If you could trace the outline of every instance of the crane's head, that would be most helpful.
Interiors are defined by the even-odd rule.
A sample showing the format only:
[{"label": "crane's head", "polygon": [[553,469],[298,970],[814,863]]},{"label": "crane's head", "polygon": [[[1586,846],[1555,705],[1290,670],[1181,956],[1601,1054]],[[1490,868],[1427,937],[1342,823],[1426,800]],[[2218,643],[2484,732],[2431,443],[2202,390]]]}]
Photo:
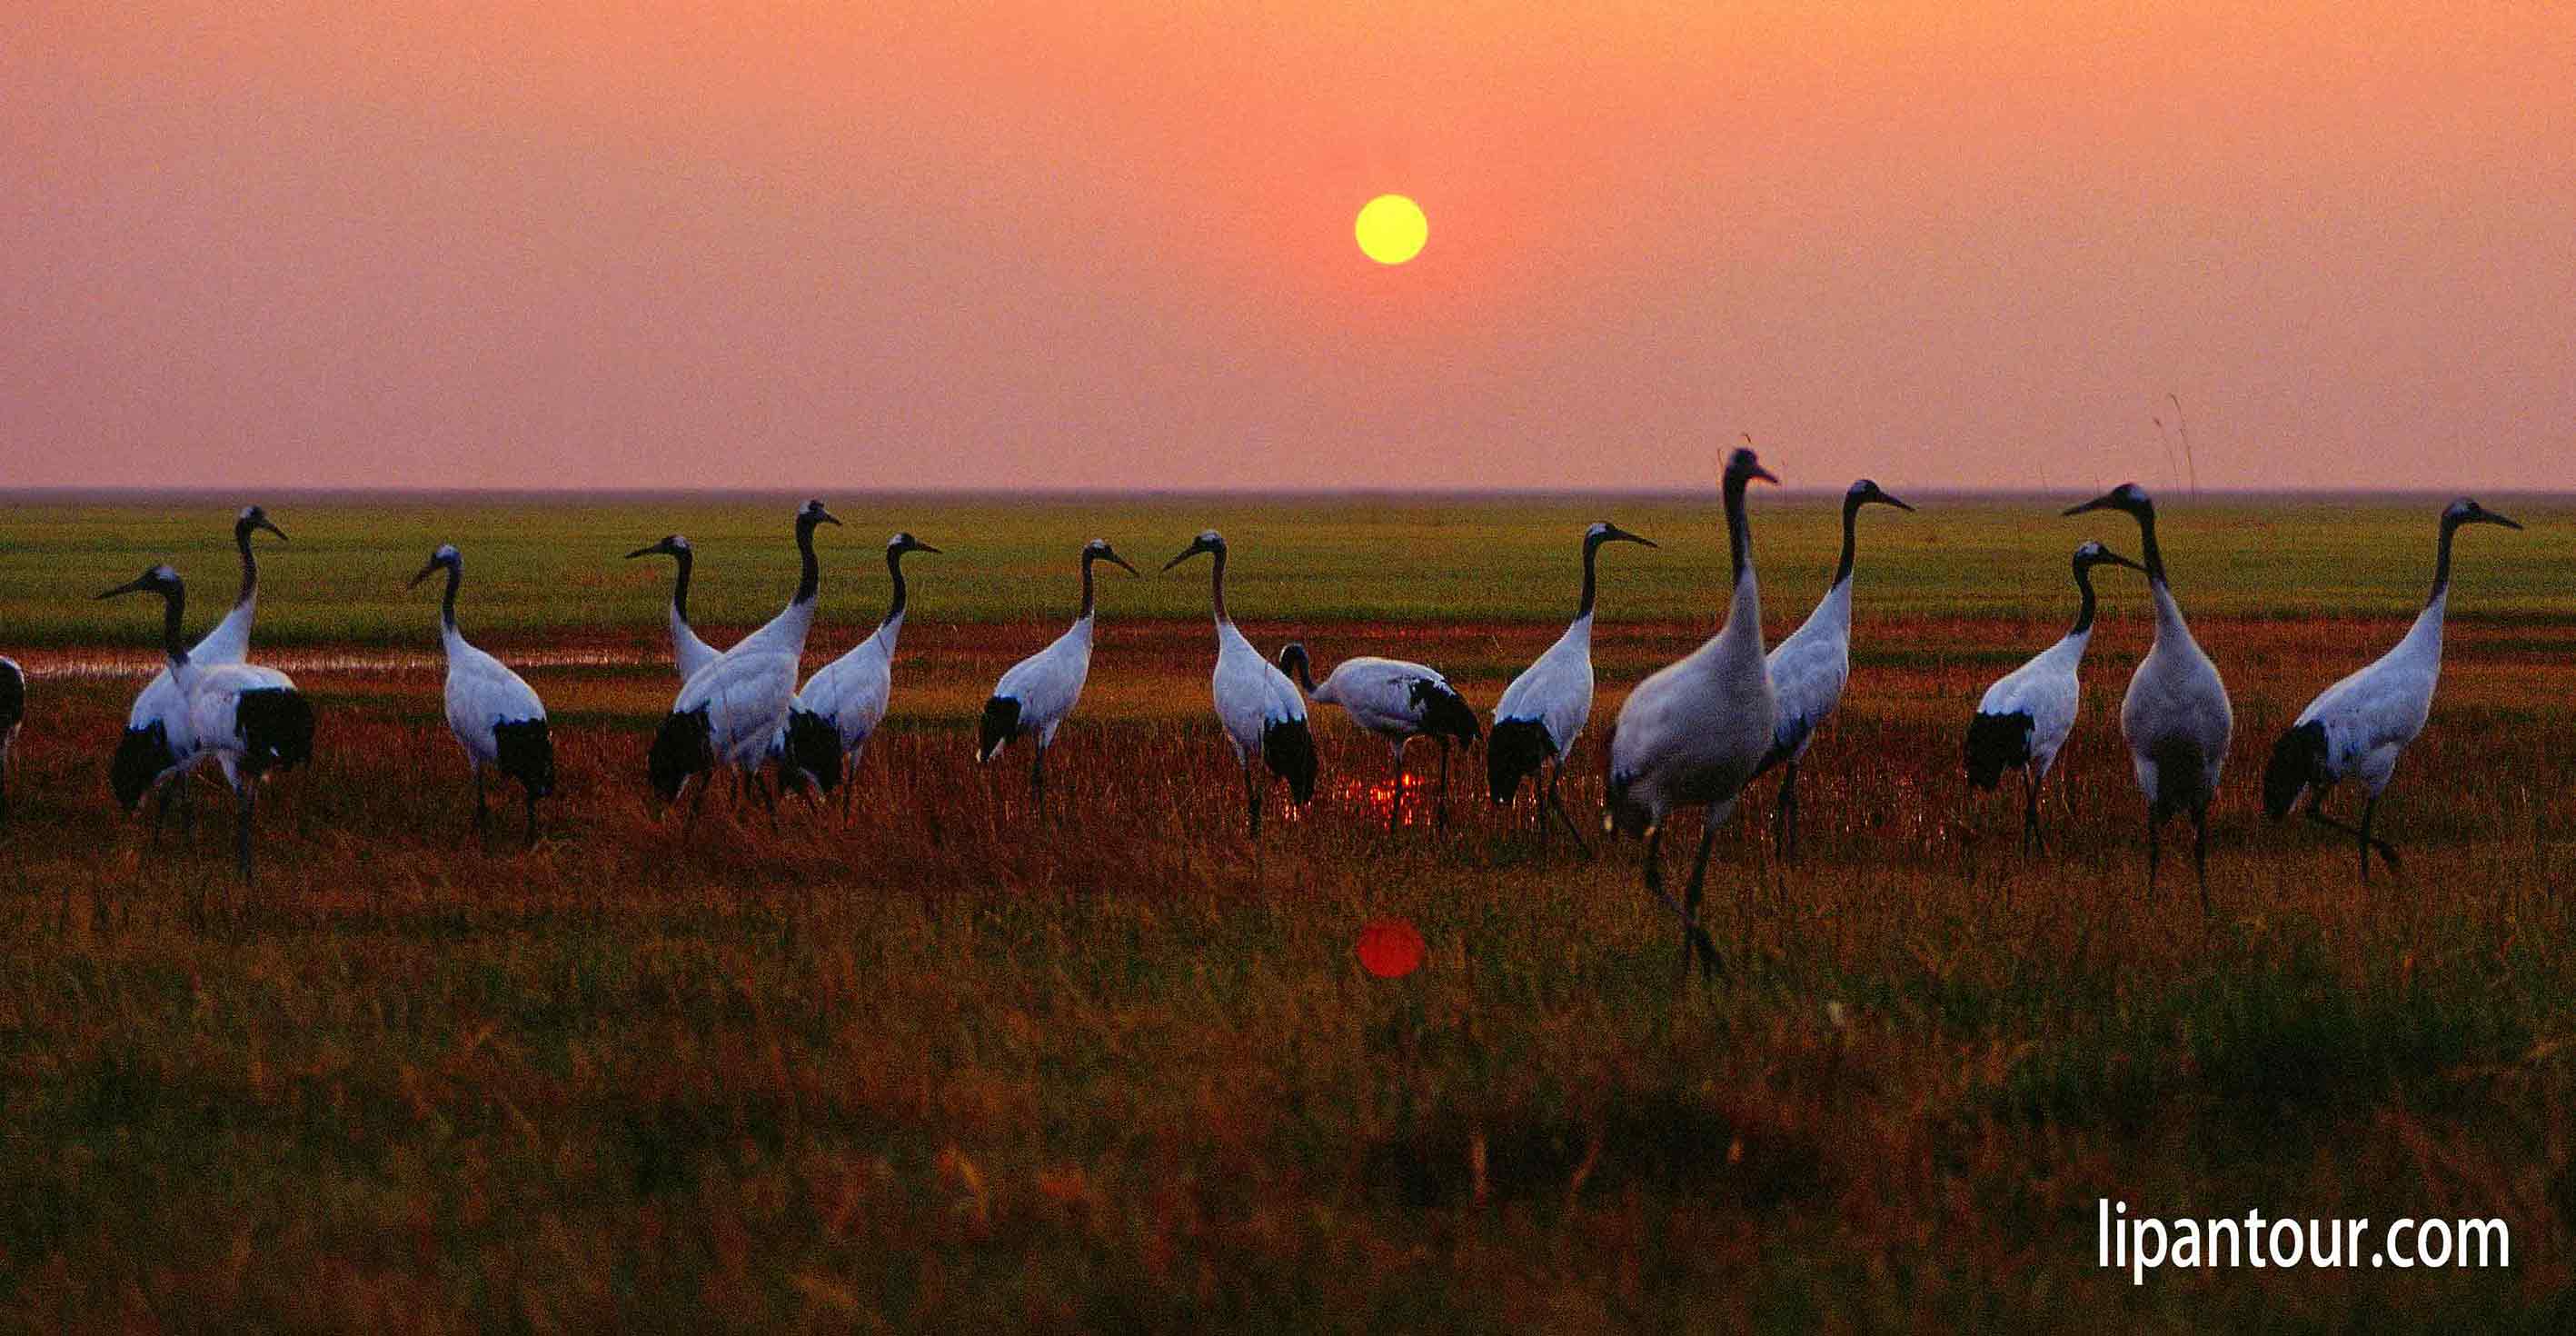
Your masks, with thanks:
[{"label": "crane's head", "polygon": [[2068,517],[2103,509],[2117,509],[2143,521],[2152,517],[2153,509],[2152,501],[2146,492],[2133,481],[2121,485],[2092,500],[2067,508],[2061,515]]},{"label": "crane's head", "polygon": [[1594,522],[1588,527],[1584,536],[1587,548],[1594,548],[1603,543],[1615,541],[1631,542],[1650,547],[1659,546],[1649,539],[1621,529],[1607,519]]},{"label": "crane's head", "polygon": [[1201,553],[1223,553],[1226,549],[1226,542],[1218,531],[1211,529],[1200,533],[1191,544],[1167,563],[1163,569],[1168,570]]},{"label": "crane's head", "polygon": [[256,530],[264,530],[286,542],[286,535],[271,522],[261,506],[251,505],[239,512],[235,528],[236,542],[246,544],[251,533]]},{"label": "crane's head", "polygon": [[822,524],[829,524],[839,527],[842,523],[828,511],[819,499],[809,499],[797,513],[796,521],[799,531],[810,533],[813,528]]},{"label": "crane's head", "polygon": [[1739,490],[1751,481],[1758,480],[1778,485],[1780,480],[1761,465],[1754,451],[1748,447],[1738,447],[1730,453],[1722,477],[1723,486]]},{"label": "crane's head", "polygon": [[1859,507],[1872,504],[1886,505],[1910,512],[1916,508],[1883,490],[1874,480],[1863,478],[1854,482],[1847,491],[1844,504],[1847,511],[1856,511]]},{"label": "crane's head", "polygon": [[1141,574],[1124,558],[1115,552],[1108,540],[1101,538],[1093,538],[1088,541],[1082,550],[1082,560],[1086,566],[1093,561],[1106,561],[1129,571],[1132,577]]},{"label": "crane's head", "polygon": [[2462,497],[2451,503],[2442,514],[2441,521],[2445,530],[2453,530],[2469,524],[2492,524],[2518,530],[2524,526],[2506,517],[2486,509],[2473,499]]},{"label": "crane's head", "polygon": [[1293,682],[1301,684],[1307,691],[1312,692],[1311,662],[1308,651],[1300,642],[1291,642],[1284,645],[1277,655],[1276,663],[1281,672]]},{"label": "crane's head", "polygon": [[408,587],[416,587],[435,573],[443,569],[453,570],[461,575],[462,563],[460,550],[451,544],[443,544],[432,553],[427,562],[410,581]]},{"label": "crane's head", "polygon": [[693,550],[689,541],[682,534],[672,533],[654,543],[637,549],[626,554],[627,560],[649,555],[668,555],[676,558],[688,556]]},{"label": "crane's head", "polygon": [[181,578],[173,568],[164,563],[147,569],[133,581],[102,592],[95,598],[104,599],[132,593],[146,592],[159,594],[166,598],[177,596],[183,588]]},{"label": "crane's head", "polygon": [[917,551],[940,555],[941,549],[921,541],[907,531],[895,533],[887,544],[887,550],[890,558]]},{"label": "crane's head", "polygon": [[2143,571],[2145,567],[2116,553],[2100,542],[2088,540],[2075,549],[2072,565],[2080,573],[2099,565],[2109,564]]}]

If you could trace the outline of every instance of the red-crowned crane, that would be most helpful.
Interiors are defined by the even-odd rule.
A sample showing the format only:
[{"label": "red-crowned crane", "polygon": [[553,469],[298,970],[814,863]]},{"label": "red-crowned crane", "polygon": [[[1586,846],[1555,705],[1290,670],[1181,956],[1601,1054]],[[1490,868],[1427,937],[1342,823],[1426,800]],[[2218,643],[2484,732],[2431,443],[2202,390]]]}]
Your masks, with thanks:
[{"label": "red-crowned crane", "polygon": [[[1778,484],[1750,449],[1738,449],[1729,456],[1722,483],[1730,550],[1732,594],[1722,629],[1691,654],[1651,675],[1628,694],[1606,743],[1609,779],[1604,829],[1645,837],[1644,878],[1647,890],[1679,917],[1683,931],[1682,967],[1686,974],[1695,954],[1704,974],[1714,974],[1719,955],[1697,918],[1714,837],[1773,744],[1778,705],[1763,653],[1759,600],[1745,500],[1747,486],[1755,480]],[[1705,826],[1684,901],[1677,904],[1664,888],[1659,854],[1666,819],[1676,806],[1703,806]]]},{"label": "red-crowned crane", "polygon": [[688,619],[687,604],[693,569],[693,547],[682,534],[673,533],[652,544],[625,554],[628,560],[651,555],[668,555],[676,560],[676,575],[667,615],[676,669],[683,682],[717,658],[720,652],[697,635]]},{"label": "red-crowned crane", "polygon": [[[694,777],[702,800],[707,779],[719,765],[743,774],[746,785],[757,786],[772,743],[785,726],[819,590],[819,564],[813,547],[813,532],[820,524],[840,525],[819,500],[810,500],[795,514],[794,529],[801,562],[799,583],[786,609],[685,680],[648,753],[648,775],[657,794],[666,802],[676,801],[685,785]],[[774,814],[775,794],[762,791]]]},{"label": "red-crowned crane", "polygon": [[[2439,675],[2454,536],[2462,526],[2486,523],[2519,530],[2522,526],[2466,497],[2452,502],[2440,516],[2436,567],[2430,596],[2406,636],[2384,656],[2331,686],[2312,701],[2276,742],[2263,779],[2266,814],[2276,820],[2286,816],[2303,793],[2309,796],[2307,819],[2354,837],[2358,843],[2361,880],[2367,884],[2370,853],[2376,848],[2394,871],[2399,863],[2393,847],[2372,835],[2375,808],[2401,754],[2426,724]],[[2365,789],[2363,811],[2357,828],[2325,816],[2321,807],[2327,791],[2346,778],[2358,779]]]},{"label": "red-crowned crane", "polygon": [[2082,598],[2075,621],[2064,637],[1988,687],[1969,726],[1965,750],[1967,779],[1977,789],[1993,791],[2006,770],[2019,769],[2025,784],[2023,852],[2040,843],[2039,793],[2071,732],[2080,703],[2078,671],[2090,640],[2096,613],[2096,595],[2089,572],[2104,563],[2141,571],[2144,567],[2091,540],[2074,550],[2071,569]]},{"label": "red-crowned crane", "polygon": [[2177,813],[2190,815],[2194,829],[2194,856],[2204,914],[2211,909],[2206,873],[2207,812],[2221,777],[2233,725],[2232,707],[2217,667],[2198,646],[2169,587],[2156,533],[2153,500],[2136,483],[2125,483],[2102,496],[2066,509],[2067,517],[2101,509],[2118,509],[2135,519],[2141,531],[2142,556],[2157,616],[2153,644],[2132,675],[2122,707],[2122,727],[2139,786],[2148,802],[2149,892],[2154,890],[2160,859],[2160,827]]},{"label": "red-crowned crane", "polygon": [[1446,826],[1449,756],[1452,743],[1472,747],[1479,741],[1481,729],[1475,711],[1439,672],[1419,663],[1362,655],[1341,660],[1319,685],[1313,677],[1308,652],[1302,644],[1291,643],[1282,649],[1277,666],[1300,685],[1314,702],[1339,705],[1353,723],[1390,744],[1394,770],[1394,787],[1388,813],[1388,832],[1393,835],[1400,821],[1403,803],[1405,747],[1415,736],[1431,736],[1440,746],[1440,761],[1437,821]]},{"label": "red-crowned crane", "polygon": [[166,564],[148,569],[135,580],[99,594],[101,599],[137,592],[155,593],[164,599],[163,651],[186,708],[179,717],[184,767],[192,768],[212,757],[237,797],[236,853],[239,873],[246,885],[253,881],[252,832],[258,784],[270,773],[307,762],[311,757],[314,721],[310,704],[283,671],[242,663],[196,665],[181,638],[185,594],[180,576]]},{"label": "red-crowned crane", "polygon": [[[111,790],[119,805],[130,814],[157,788],[154,828],[155,841],[174,801],[180,805],[184,821],[190,821],[187,786],[170,782],[188,768],[183,717],[188,705],[168,667],[161,668],[134,700],[125,729],[110,765]],[[259,580],[257,561],[251,539],[254,532],[265,531],[285,542],[286,536],[268,518],[263,508],[252,504],[239,512],[232,531],[241,567],[239,593],[229,612],[188,650],[191,662],[204,668],[245,661],[255,621]]]},{"label": "red-crowned crane", "polygon": [[4,822],[8,815],[7,787],[9,760],[15,738],[23,721],[25,705],[25,681],[23,671],[14,659],[0,655],[0,822]]},{"label": "red-crowned crane", "polygon": [[1851,593],[1856,547],[1856,517],[1862,507],[1878,503],[1910,512],[1915,508],[1881,489],[1875,481],[1864,478],[1851,484],[1842,503],[1842,548],[1838,567],[1830,587],[1806,621],[1770,651],[1766,661],[1779,707],[1773,746],[1757,774],[1781,767],[1782,778],[1774,814],[1774,844],[1784,858],[1795,858],[1797,834],[1797,780],[1801,763],[1811,745],[1816,731],[1837,709],[1849,676]]},{"label": "red-crowned crane", "polygon": [[1233,624],[1224,601],[1227,543],[1216,530],[1206,530],[1164,566],[1166,571],[1201,553],[1213,554],[1212,598],[1218,653],[1212,676],[1213,705],[1244,774],[1250,837],[1258,838],[1264,787],[1256,781],[1252,766],[1257,762],[1288,783],[1293,803],[1302,805],[1312,799],[1318,765],[1304,700],[1295,683],[1255,649]]},{"label": "red-crowned crane", "polygon": [[888,709],[891,689],[891,665],[906,613],[908,594],[901,558],[912,552],[938,554],[942,550],[900,531],[888,541],[885,557],[892,583],[891,605],[873,632],[852,649],[813,673],[792,704],[782,747],[783,761],[808,783],[828,791],[843,782]]},{"label": "red-crowned crane", "polygon": [[1135,576],[1140,573],[1104,539],[1092,538],[1080,551],[1081,599],[1077,618],[1069,629],[1043,649],[1015,664],[1001,676],[984,708],[980,724],[977,757],[980,764],[993,760],[1016,738],[1031,737],[1034,743],[1029,785],[1035,807],[1044,812],[1044,760],[1058,729],[1074,708],[1086,680],[1094,638],[1095,612],[1095,562],[1108,561]]},{"label": "red-crowned crane", "polygon": [[1552,811],[1582,847],[1581,831],[1558,797],[1564,763],[1588,721],[1596,685],[1590,649],[1597,583],[1597,552],[1606,543],[1623,540],[1652,548],[1657,544],[1601,519],[1584,530],[1581,547],[1582,587],[1575,616],[1560,638],[1507,686],[1495,708],[1487,748],[1489,788],[1497,806],[1511,802],[1523,778],[1534,774],[1545,763],[1550,769],[1540,798],[1539,827],[1543,842]]},{"label": "red-crowned crane", "polygon": [[445,712],[449,727],[470,761],[475,793],[474,827],[478,835],[488,831],[491,819],[486,799],[485,767],[490,766],[522,784],[526,814],[526,846],[533,847],[537,838],[537,800],[552,794],[555,781],[554,753],[544,707],[537,694],[517,673],[464,638],[456,620],[456,600],[461,586],[463,565],[458,548],[442,544],[410,583],[413,588],[443,569],[446,575],[440,621],[447,671],[444,688]]}]

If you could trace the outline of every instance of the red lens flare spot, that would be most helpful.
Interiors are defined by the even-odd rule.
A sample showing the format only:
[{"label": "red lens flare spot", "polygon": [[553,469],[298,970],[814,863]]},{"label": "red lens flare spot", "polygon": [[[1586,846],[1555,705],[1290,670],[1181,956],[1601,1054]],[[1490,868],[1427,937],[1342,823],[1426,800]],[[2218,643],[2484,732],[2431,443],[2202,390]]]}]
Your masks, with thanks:
[{"label": "red lens flare spot", "polygon": [[1390,917],[1377,919],[1364,926],[1358,938],[1357,953],[1364,968],[1373,975],[1383,978],[1401,978],[1411,973],[1421,965],[1425,955],[1424,939],[1408,920]]}]

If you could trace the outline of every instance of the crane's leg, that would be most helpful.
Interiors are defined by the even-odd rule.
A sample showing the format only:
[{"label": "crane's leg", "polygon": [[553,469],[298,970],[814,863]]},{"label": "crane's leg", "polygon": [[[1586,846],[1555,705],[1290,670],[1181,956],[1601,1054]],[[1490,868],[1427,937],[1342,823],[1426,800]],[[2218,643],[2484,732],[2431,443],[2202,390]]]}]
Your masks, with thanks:
[{"label": "crane's leg", "polygon": [[1793,760],[1785,764],[1774,819],[1774,843],[1783,861],[1794,861],[1796,856],[1797,826],[1797,803],[1796,784],[1800,763]]},{"label": "crane's leg", "polygon": [[695,784],[685,825],[692,828],[702,811],[708,788],[716,781],[712,771],[700,771],[683,782]]},{"label": "crane's leg", "polygon": [[255,809],[256,777],[246,776],[233,780],[238,796],[236,839],[237,871],[246,888],[254,884],[252,856],[252,832]]},{"label": "crane's leg", "polygon": [[473,826],[478,835],[487,834],[491,819],[487,804],[485,771],[481,761],[474,761],[472,767],[475,801]]},{"label": "crane's leg", "polygon": [[2371,834],[2378,798],[2376,794],[2367,794],[2359,830],[2357,835],[2360,878],[2363,884],[2368,884],[2372,838]]},{"label": "crane's leg", "polygon": [[2209,893],[2206,862],[2207,850],[2207,802],[2193,804],[2191,815],[2194,828],[2194,858],[2201,900],[2205,917],[2213,912]]},{"label": "crane's leg", "polygon": [[1394,786],[1388,814],[1388,835],[1393,836],[1398,828],[1404,796],[1404,744],[1400,739],[1391,747],[1394,770]]},{"label": "crane's leg", "polygon": [[2039,782],[2025,763],[2024,772],[2026,792],[2025,820],[2023,835],[2023,853],[2027,857],[2036,846],[2044,850],[2044,840],[2040,833]]},{"label": "crane's leg", "polygon": [[2148,897],[2151,901],[2155,895],[2161,856],[2160,841],[2160,829],[2166,814],[2160,806],[2151,802],[2147,819],[2148,865]]},{"label": "crane's leg", "polygon": [[779,831],[777,797],[778,777],[765,775],[757,772],[746,771],[743,782],[761,798],[773,835]]},{"label": "crane's leg", "polygon": [[1439,740],[1440,752],[1440,766],[1435,823],[1436,828],[1445,830],[1448,822],[1448,780],[1451,745],[1449,739],[1444,736]]},{"label": "crane's leg", "polygon": [[1695,858],[1694,869],[1685,893],[1686,923],[1690,930],[1685,936],[1682,964],[1685,977],[1696,951],[1703,978],[1713,977],[1719,959],[1708,936],[1696,921],[1703,896],[1705,877],[1719,825],[1712,812],[1707,820]]},{"label": "crane's leg", "polygon": [[1044,761],[1047,749],[1042,743],[1033,747],[1033,757],[1030,775],[1030,786],[1036,818],[1043,819],[1045,811]]},{"label": "crane's leg", "polygon": [[1581,829],[1564,806],[1558,788],[1558,782],[1561,778],[1563,761],[1559,756],[1550,777],[1540,818],[1544,832],[1548,809],[1552,808],[1558,818],[1562,821],[1582,853],[1588,860],[1593,854],[1584,839]]},{"label": "crane's leg", "polygon": [[525,848],[532,849],[536,846],[538,836],[537,813],[537,799],[532,789],[524,790],[526,817],[526,825]]},{"label": "crane's leg", "polygon": [[1247,757],[1242,764],[1249,823],[1249,838],[1258,841],[1261,810],[1261,798],[1253,776],[1252,761]]},{"label": "crane's leg", "polygon": [[2393,847],[2369,834],[2370,820],[2376,800],[2375,796],[2366,798],[2363,824],[2359,828],[2328,816],[2322,810],[2323,790],[2311,788],[2309,801],[2304,812],[2306,819],[2321,826],[2355,837],[2361,844],[2364,867],[2362,881],[2367,882],[2367,856],[2372,849],[2379,852],[2391,873],[2399,870],[2400,861]]}]

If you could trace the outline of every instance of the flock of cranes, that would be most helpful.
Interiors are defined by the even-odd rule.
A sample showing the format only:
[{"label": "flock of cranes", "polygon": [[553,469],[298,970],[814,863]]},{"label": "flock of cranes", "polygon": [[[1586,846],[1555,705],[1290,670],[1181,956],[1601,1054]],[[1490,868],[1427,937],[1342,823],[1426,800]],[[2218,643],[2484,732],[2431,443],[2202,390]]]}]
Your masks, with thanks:
[{"label": "flock of cranes", "polygon": [[[1796,858],[1798,767],[1848,683],[1858,514],[1870,505],[1914,509],[1865,478],[1844,495],[1841,561],[1809,618],[1766,654],[1747,492],[1753,482],[1778,482],[1749,448],[1734,450],[1721,477],[1730,566],[1725,622],[1702,646],[1645,678],[1626,696],[1606,740],[1604,831],[1643,839],[1643,885],[1681,924],[1681,967],[1713,974],[1723,959],[1697,918],[1715,840],[1749,784],[1780,770],[1773,840],[1783,860]],[[1408,743],[1427,736],[1440,747],[1439,819],[1445,821],[1450,750],[1484,743],[1491,800],[1506,805],[1532,780],[1541,839],[1555,820],[1581,846],[1584,826],[1564,806],[1558,785],[1590,718],[1595,682],[1590,650],[1601,548],[1653,542],[1602,520],[1582,533],[1580,602],[1565,633],[1505,688],[1486,731],[1468,700],[1435,668],[1391,658],[1350,657],[1318,681],[1302,644],[1266,658],[1235,625],[1226,605],[1227,540],[1206,530],[1162,568],[1210,556],[1214,710],[1242,774],[1248,834],[1258,839],[1265,795],[1280,780],[1298,805],[1313,798],[1318,764],[1307,703],[1330,704],[1389,745],[1396,782],[1390,833],[1400,818]],[[815,796],[841,788],[888,710],[894,658],[908,603],[904,558],[941,549],[900,532],[885,547],[892,603],[868,636],[798,685],[821,584],[816,529],[841,523],[817,500],[794,515],[800,577],[784,609],[728,649],[707,644],[687,619],[694,549],[677,533],[626,555],[676,559],[668,622],[679,688],[647,751],[645,773],[659,799],[695,812],[721,771],[775,814],[783,789]],[[2024,852],[2046,849],[2039,797],[2077,721],[2080,666],[2096,622],[2095,571],[2108,565],[2142,572],[2154,607],[2154,641],[2127,685],[2120,726],[2145,806],[2149,893],[2160,877],[2163,827],[2188,816],[2202,905],[2208,909],[2207,825],[2235,722],[2223,678],[2193,637],[2168,581],[2150,496],[2130,483],[2063,512],[2121,511],[2137,523],[2143,562],[2086,540],[2072,554],[2080,605],[2067,635],[1991,685],[1967,725],[1964,768],[1973,787],[1990,790],[2021,772]],[[211,765],[235,797],[237,870],[251,881],[254,813],[262,779],[312,757],[314,712],[288,675],[248,661],[260,583],[254,534],[286,535],[254,505],[233,526],[242,582],[228,614],[194,644],[184,642],[185,586],[162,564],[98,597],[145,593],[161,598],[163,667],[138,694],[108,768],[112,795],[129,814],[152,800],[155,843],[174,803],[188,823],[186,776]],[[2425,726],[2438,677],[2454,537],[2467,525],[2520,526],[2464,497],[2441,512],[2433,592],[2397,647],[2321,693],[2277,740],[2262,780],[2266,814],[2282,819],[2306,798],[2305,817],[2355,839],[2364,882],[2374,853],[2395,869],[2397,851],[2373,830],[2376,805],[2403,750]],[[446,720],[469,764],[478,832],[488,828],[487,770],[520,785],[530,845],[556,776],[545,706],[523,677],[466,639],[456,617],[465,559],[454,545],[439,546],[411,583],[445,575],[440,610]],[[1080,549],[1080,605],[1071,629],[1000,676],[981,714],[975,757],[985,763],[1027,738],[1032,802],[1044,810],[1046,754],[1079,700],[1091,661],[1099,563],[1139,573],[1103,539]],[[1681,897],[1666,890],[1660,839],[1673,812],[1701,808],[1702,835]],[[25,711],[19,665],[0,657],[0,819],[7,815],[7,752]],[[2365,789],[2357,824],[2322,811],[2327,792],[2349,778]]]}]

